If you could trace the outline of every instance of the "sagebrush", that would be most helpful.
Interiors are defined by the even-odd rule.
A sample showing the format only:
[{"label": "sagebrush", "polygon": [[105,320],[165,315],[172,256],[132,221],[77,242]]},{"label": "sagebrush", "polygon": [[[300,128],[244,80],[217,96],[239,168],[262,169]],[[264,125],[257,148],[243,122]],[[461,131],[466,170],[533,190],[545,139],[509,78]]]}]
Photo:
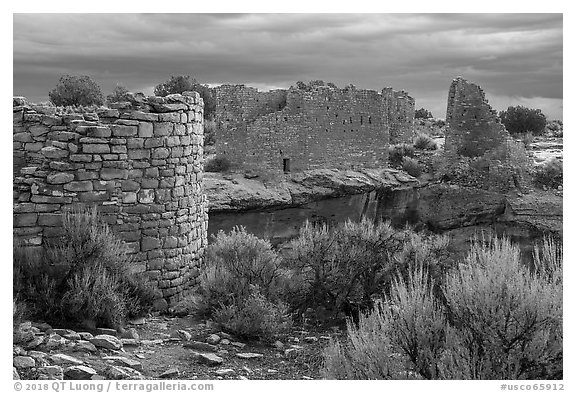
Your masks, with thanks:
[{"label": "sagebrush", "polygon": [[26,304],[35,317],[59,323],[77,324],[89,320],[100,326],[120,327],[130,317],[141,316],[151,310],[153,301],[157,296],[154,289],[144,276],[130,272],[132,262],[127,248],[100,219],[96,209],[77,208],[63,213],[63,237],[48,243],[43,252],[32,251],[16,243],[14,249],[14,295]]},{"label": "sagebrush", "polygon": [[323,377],[337,379],[413,379],[562,379],[562,249],[551,239],[546,239],[543,246],[534,251],[540,255],[535,269],[521,263],[519,248],[508,240],[495,238],[487,241],[476,239],[467,258],[444,275],[440,292],[434,290],[433,278],[424,264],[416,264],[407,278],[399,277],[394,283],[391,293],[368,314],[361,316],[358,326],[350,325],[346,341],[332,343],[324,352]]}]

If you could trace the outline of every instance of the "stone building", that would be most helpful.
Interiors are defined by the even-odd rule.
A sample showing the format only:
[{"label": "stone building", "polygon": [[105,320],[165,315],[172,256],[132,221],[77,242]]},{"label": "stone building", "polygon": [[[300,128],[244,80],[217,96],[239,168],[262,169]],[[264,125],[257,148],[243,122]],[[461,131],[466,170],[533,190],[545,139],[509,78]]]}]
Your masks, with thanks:
[{"label": "stone building", "polygon": [[325,86],[318,86],[308,90],[294,88],[261,92],[254,88],[243,85],[223,85],[213,89],[216,102],[216,133],[217,153],[230,159],[233,165],[242,170],[281,172],[299,171],[318,168],[346,168],[387,166],[389,144],[412,141],[414,130],[414,99],[405,92],[397,92],[388,87],[380,93],[373,90],[365,90],[352,87],[341,89]]},{"label": "stone building", "polygon": [[513,139],[500,121],[497,113],[489,104],[482,89],[477,85],[466,80],[461,77],[457,77],[452,82],[449,90],[446,121],[447,126],[445,136],[445,155],[449,161],[456,161],[466,157],[479,172],[481,178],[485,179],[484,186],[495,191],[506,192],[515,189],[524,189],[528,187],[529,181],[530,161],[523,145]]},{"label": "stone building", "polygon": [[131,103],[119,103],[115,109],[97,108],[82,113],[70,108],[32,105],[21,98],[14,98],[13,111],[13,153],[14,157],[13,180],[13,232],[15,240],[28,247],[41,247],[48,241],[61,235],[62,212],[77,205],[95,205],[102,218],[130,248],[134,261],[133,271],[146,273],[162,292],[164,306],[181,298],[194,285],[207,240],[207,201],[203,189],[203,102],[197,92],[187,92],[182,95],[172,95],[165,97],[138,97]]}]

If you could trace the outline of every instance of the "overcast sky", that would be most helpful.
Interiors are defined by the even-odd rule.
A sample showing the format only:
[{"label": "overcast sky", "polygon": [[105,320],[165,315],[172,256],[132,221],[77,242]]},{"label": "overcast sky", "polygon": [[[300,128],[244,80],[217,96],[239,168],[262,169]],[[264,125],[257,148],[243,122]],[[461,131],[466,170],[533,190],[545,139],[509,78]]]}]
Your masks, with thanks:
[{"label": "overcast sky", "polygon": [[172,75],[187,74],[207,84],[242,83],[263,89],[288,87],[296,82],[317,79],[333,82],[342,87],[351,83],[358,87],[379,90],[386,86],[406,90],[416,99],[416,107],[426,107],[437,117],[445,117],[448,88],[452,79],[459,75],[482,86],[491,105],[499,111],[512,104],[540,108],[551,119],[562,119],[563,21],[561,14],[222,14],[15,14],[13,21],[14,95],[23,95],[36,102],[48,100],[48,94],[62,74],[89,75],[99,84],[106,96],[118,83],[132,90],[151,94],[155,85]]}]

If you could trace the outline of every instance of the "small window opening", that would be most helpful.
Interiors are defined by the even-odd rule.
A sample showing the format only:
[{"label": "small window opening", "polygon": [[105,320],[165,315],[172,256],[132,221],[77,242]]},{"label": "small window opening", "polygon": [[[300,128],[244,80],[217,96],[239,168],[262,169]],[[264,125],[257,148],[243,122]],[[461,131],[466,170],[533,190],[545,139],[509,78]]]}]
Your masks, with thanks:
[{"label": "small window opening", "polygon": [[372,124],[372,120],[370,115],[368,118],[368,123],[371,124]]},{"label": "small window opening", "polygon": [[283,171],[286,173],[290,172],[290,159],[288,158],[284,158],[283,161]]},{"label": "small window opening", "polygon": [[352,124],[352,117],[349,118],[350,124]]},{"label": "small window opening", "polygon": [[363,123],[363,116],[361,116],[360,121],[360,125],[364,124]]}]

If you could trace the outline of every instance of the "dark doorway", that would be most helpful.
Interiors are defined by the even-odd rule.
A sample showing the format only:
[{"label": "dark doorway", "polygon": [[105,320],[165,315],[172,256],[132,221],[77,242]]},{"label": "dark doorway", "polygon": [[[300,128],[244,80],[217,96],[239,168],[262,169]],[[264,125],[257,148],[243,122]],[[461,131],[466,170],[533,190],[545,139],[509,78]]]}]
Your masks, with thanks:
[{"label": "dark doorway", "polygon": [[290,159],[288,158],[284,158],[283,161],[283,170],[285,173],[290,172]]}]

